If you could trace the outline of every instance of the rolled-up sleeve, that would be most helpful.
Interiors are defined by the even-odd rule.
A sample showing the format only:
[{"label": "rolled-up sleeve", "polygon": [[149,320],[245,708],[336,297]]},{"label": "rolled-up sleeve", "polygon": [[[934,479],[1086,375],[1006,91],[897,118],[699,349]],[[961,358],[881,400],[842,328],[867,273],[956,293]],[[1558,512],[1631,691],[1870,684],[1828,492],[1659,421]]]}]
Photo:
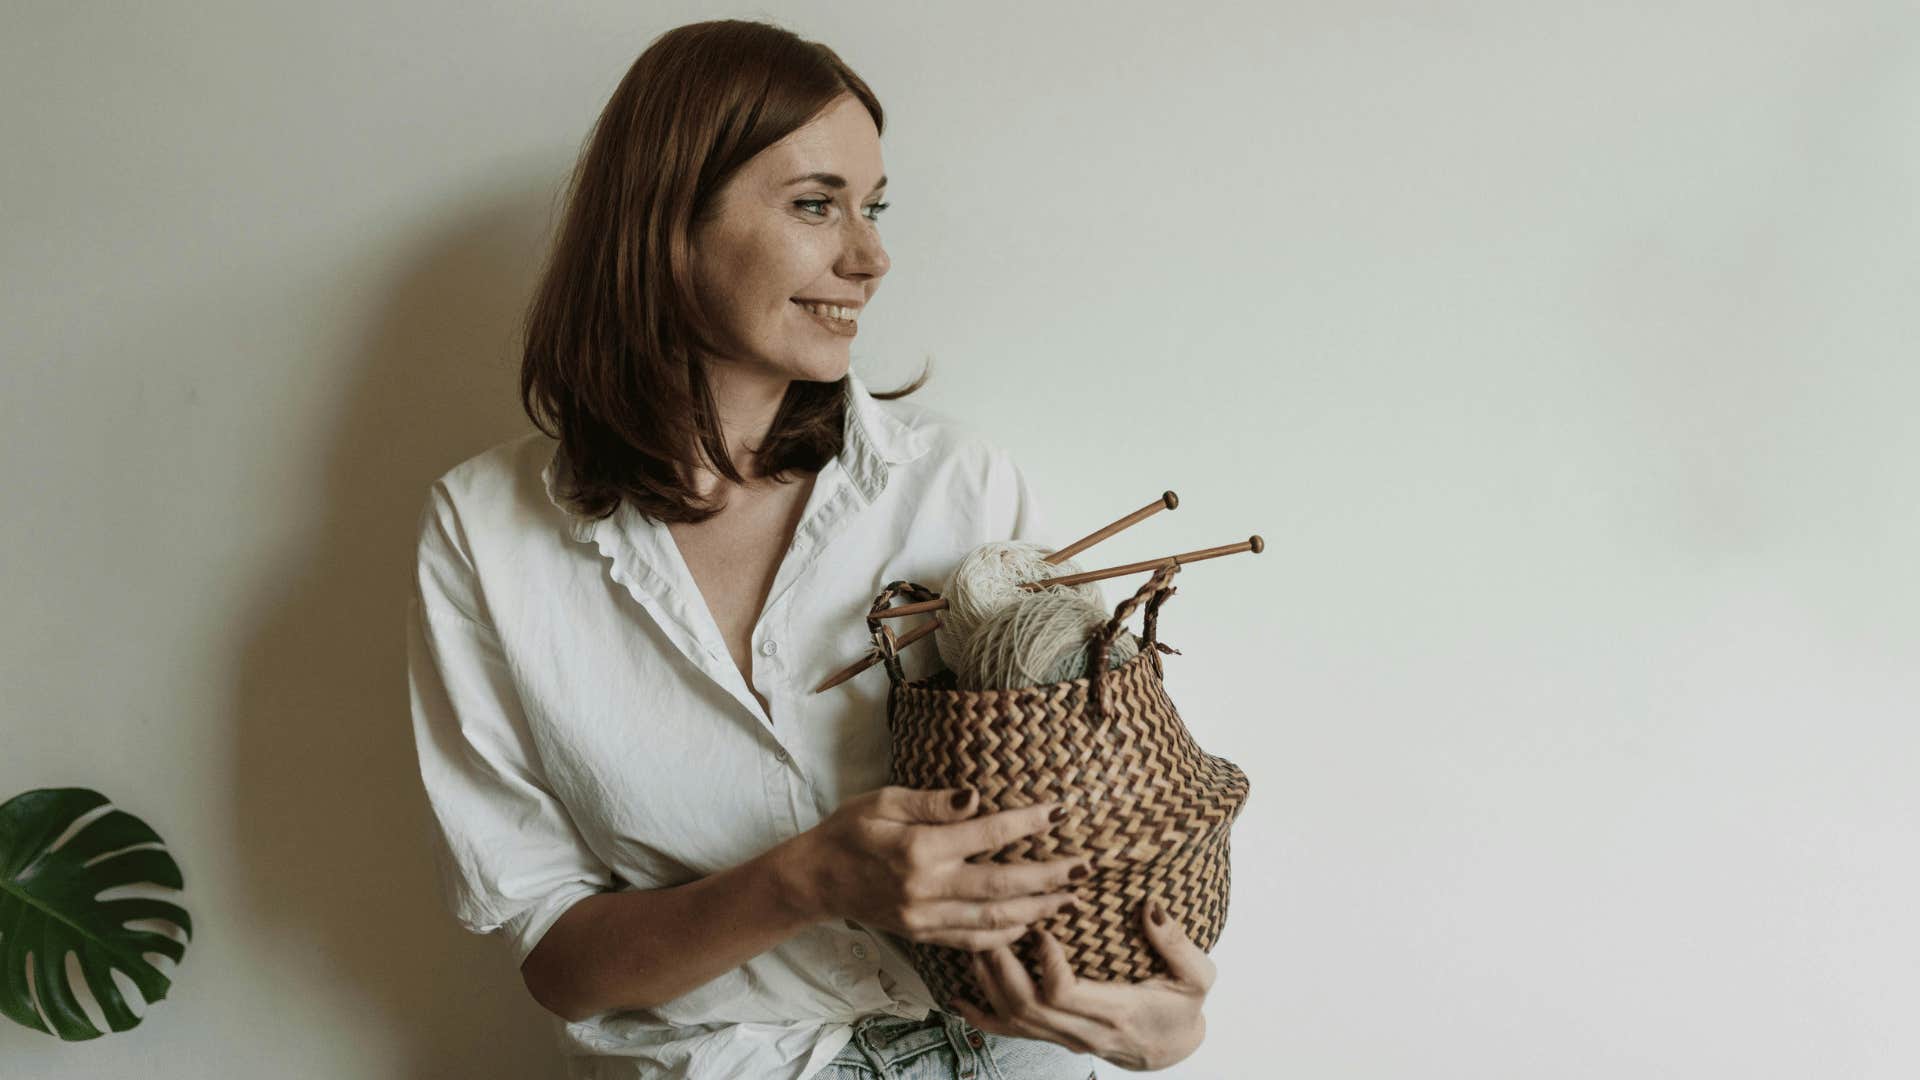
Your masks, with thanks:
[{"label": "rolled-up sleeve", "polygon": [[430,842],[445,903],[464,928],[479,934],[505,929],[516,963],[522,962],[561,914],[584,897],[613,888],[613,873],[588,847],[544,775],[520,698],[488,611],[461,524],[441,484],[434,485],[420,517],[415,578],[407,622],[407,648],[412,720],[421,777],[431,813]]}]

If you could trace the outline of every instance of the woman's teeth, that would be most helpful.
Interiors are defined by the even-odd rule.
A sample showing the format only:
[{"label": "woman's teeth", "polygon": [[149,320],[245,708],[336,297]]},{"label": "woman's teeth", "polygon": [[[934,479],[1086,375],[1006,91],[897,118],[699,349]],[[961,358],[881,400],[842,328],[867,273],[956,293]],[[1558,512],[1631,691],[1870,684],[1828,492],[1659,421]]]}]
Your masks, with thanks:
[{"label": "woman's teeth", "polygon": [[857,310],[832,305],[795,302],[810,312],[830,318],[851,322],[857,320],[858,314]]}]

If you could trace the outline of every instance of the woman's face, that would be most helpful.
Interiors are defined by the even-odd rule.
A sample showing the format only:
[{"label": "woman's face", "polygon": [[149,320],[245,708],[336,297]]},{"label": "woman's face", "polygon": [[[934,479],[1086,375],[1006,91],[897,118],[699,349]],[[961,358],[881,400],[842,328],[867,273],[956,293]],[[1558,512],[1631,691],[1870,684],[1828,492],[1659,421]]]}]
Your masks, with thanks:
[{"label": "woman's face", "polygon": [[[817,118],[754,157],[729,180],[715,200],[715,217],[695,225],[691,238],[695,284],[716,325],[723,354],[710,359],[782,378],[829,382],[843,377],[850,363],[849,346],[864,308],[890,266],[875,223],[885,182],[878,133],[867,110],[851,95],[844,95]],[[810,312],[801,301],[838,305],[850,319],[840,320]]]}]

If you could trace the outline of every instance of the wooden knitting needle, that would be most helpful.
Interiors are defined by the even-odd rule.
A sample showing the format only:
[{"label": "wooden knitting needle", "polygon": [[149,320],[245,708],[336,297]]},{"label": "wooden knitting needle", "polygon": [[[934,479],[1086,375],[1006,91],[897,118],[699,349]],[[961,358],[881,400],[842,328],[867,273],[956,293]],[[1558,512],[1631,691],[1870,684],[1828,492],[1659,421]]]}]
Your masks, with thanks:
[{"label": "wooden knitting needle", "polygon": [[[1261,553],[1264,548],[1264,540],[1255,534],[1246,541],[1146,560],[1129,564],[1022,583],[1018,586],[1031,592],[1054,586],[1071,586],[1159,568],[1169,563],[1182,565],[1241,552]],[[932,605],[944,605],[944,599],[905,605],[882,612],[875,618],[886,619],[935,609]]]},{"label": "wooden knitting needle", "polygon": [[[1158,499],[1075,542],[1045,557],[1043,561],[1055,565],[1107,538],[1165,509],[1177,509],[1179,499],[1176,493],[1168,490]],[[877,654],[870,653],[823,681],[813,692],[819,693],[832,688],[862,672],[881,660]],[[947,606],[944,597],[935,600],[900,606],[884,614],[882,618],[938,610]],[[932,633],[941,623],[936,619],[915,628],[899,638],[896,645],[896,653]]]},{"label": "wooden knitting needle", "polygon": [[1179,500],[1175,493],[1171,490],[1163,492],[1161,498],[1075,542],[1045,557],[1043,561],[1056,566],[1097,543],[1118,533],[1165,509],[1177,509]]},{"label": "wooden knitting needle", "polygon": [[[859,661],[841,670],[815,688],[814,693],[824,692],[850,679],[874,664],[880,662],[878,654],[868,654]],[[895,648],[896,654],[910,645],[931,634],[941,625],[940,620],[936,618],[919,625],[896,639]]]},{"label": "wooden knitting needle", "polygon": [[1181,565],[1242,552],[1262,553],[1265,541],[1257,534],[1245,541],[1098,570],[1094,570],[1037,581],[1021,583],[1020,588],[1035,591],[1054,586],[1070,586],[1160,568],[1170,562]]},{"label": "wooden knitting needle", "polygon": [[[1178,497],[1173,491],[1166,491],[1161,498],[1083,538],[1043,558],[1043,562],[1057,566],[1076,554],[1165,509],[1177,509]],[[930,600],[912,603],[891,608],[876,617],[883,619],[902,617],[945,609],[949,601],[943,596]],[[1062,579],[1046,579],[1053,583]],[[1164,557],[1155,564],[1166,562]]]}]

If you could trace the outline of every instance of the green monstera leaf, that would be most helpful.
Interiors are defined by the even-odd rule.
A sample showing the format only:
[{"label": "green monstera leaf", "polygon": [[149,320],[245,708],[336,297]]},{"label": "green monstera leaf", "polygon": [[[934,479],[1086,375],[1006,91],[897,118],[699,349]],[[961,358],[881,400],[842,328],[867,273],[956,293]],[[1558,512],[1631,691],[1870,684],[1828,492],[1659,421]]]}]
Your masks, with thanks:
[{"label": "green monstera leaf", "polygon": [[179,963],[185,945],[156,930],[128,928],[136,920],[159,920],[179,927],[190,938],[192,929],[188,912],[171,902],[149,898],[98,899],[103,892],[120,886],[156,886],[177,890],[183,885],[179,869],[151,827],[123,811],[112,809],[90,820],[63,843],[56,843],[82,817],[110,803],[103,795],[80,787],[28,791],[0,805],[0,1012],[22,1025],[75,1042],[104,1034],[87,1015],[68,976],[66,956],[76,956],[87,988],[113,1031],[125,1031],[140,1023],[110,973],[123,972],[148,1004],[166,997],[171,981],[143,955],[156,953]]}]

